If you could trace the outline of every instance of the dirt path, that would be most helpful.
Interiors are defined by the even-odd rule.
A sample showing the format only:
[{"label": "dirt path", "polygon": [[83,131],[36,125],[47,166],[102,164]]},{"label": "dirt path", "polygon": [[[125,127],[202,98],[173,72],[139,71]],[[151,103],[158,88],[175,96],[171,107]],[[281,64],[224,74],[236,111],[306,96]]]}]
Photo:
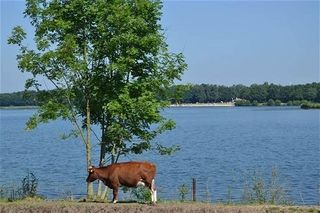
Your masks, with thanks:
[{"label": "dirt path", "polygon": [[202,212],[225,213],[253,213],[257,212],[270,213],[278,213],[309,212],[320,213],[320,207],[318,206],[311,207],[291,206],[285,206],[245,205],[217,205],[198,203],[193,204],[191,203],[161,203],[156,205],[140,204],[132,203],[134,204],[126,204],[122,203],[118,204],[94,203],[84,203],[60,201],[43,201],[37,202],[31,201],[20,201],[22,202],[0,203],[0,213],[22,212],[37,213],[57,212],[80,213],[106,212],[115,213],[128,213],[132,212],[139,213],[180,213]]}]

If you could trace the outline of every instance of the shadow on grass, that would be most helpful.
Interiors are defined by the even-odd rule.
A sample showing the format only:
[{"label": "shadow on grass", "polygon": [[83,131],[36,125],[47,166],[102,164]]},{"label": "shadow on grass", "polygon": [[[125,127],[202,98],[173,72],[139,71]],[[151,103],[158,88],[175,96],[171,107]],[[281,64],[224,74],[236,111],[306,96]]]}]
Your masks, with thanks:
[{"label": "shadow on grass", "polygon": [[[114,205],[119,204],[139,204],[154,205],[153,203],[140,201],[132,200],[125,200],[121,201],[116,201],[118,202]],[[99,200],[93,201],[89,201],[85,199],[82,199],[77,202],[84,203],[100,203],[113,204],[113,202],[111,201],[97,201]]]}]

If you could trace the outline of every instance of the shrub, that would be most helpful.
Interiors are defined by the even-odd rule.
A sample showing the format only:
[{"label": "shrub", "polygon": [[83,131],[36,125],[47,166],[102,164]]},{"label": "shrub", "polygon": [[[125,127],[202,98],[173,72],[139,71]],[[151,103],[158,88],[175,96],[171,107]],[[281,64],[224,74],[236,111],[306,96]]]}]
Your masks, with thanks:
[{"label": "shrub", "polygon": [[180,196],[180,200],[183,201],[185,201],[186,197],[186,196],[189,192],[189,188],[184,184],[182,184],[182,185],[178,187],[178,191]]},{"label": "shrub", "polygon": [[276,100],[275,102],[275,106],[281,106],[281,101],[280,100]]},{"label": "shrub", "polygon": [[0,187],[0,199],[6,200],[9,201],[14,201],[29,198],[38,198],[43,199],[43,197],[37,194],[38,180],[35,175],[31,172],[28,172],[26,176],[21,180],[21,185],[16,185],[16,184],[4,186],[4,185]]},{"label": "shrub", "polygon": [[151,202],[151,192],[148,187],[139,186],[139,187],[132,189],[131,194],[138,202]]},{"label": "shrub", "polygon": [[235,106],[251,106],[251,102],[247,100],[238,100],[235,102]]},{"label": "shrub", "polygon": [[258,101],[254,100],[252,103],[252,106],[259,106],[259,105]]},{"label": "shrub", "polygon": [[320,103],[316,103],[306,102],[308,103],[303,103],[301,106],[302,109],[320,109]]},{"label": "shrub", "polygon": [[29,172],[22,180],[22,196],[25,197],[34,197],[38,194],[37,193],[38,180],[32,172]]},{"label": "shrub", "polygon": [[267,103],[268,106],[274,106],[275,104],[275,103],[273,99],[269,99]]},{"label": "shrub", "polygon": [[269,184],[267,184],[268,182],[259,174],[255,171],[254,172],[252,178],[251,176],[251,181],[245,185],[242,200],[246,203],[257,203],[262,204],[266,203],[275,204],[286,204],[290,203],[287,196],[286,192],[283,187],[279,180],[277,169],[273,168],[271,174],[271,178],[269,182]]}]

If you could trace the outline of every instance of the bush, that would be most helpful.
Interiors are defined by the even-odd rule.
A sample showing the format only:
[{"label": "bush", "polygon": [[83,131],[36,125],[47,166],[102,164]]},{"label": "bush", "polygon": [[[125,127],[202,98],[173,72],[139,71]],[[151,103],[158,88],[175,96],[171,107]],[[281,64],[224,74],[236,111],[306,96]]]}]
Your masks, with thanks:
[{"label": "bush", "polygon": [[139,186],[139,187],[132,189],[131,194],[138,202],[151,202],[151,192],[149,188],[143,186]]},{"label": "bush", "polygon": [[21,190],[22,192],[21,187],[18,186],[13,184],[14,185],[5,185],[7,186],[2,185],[0,188],[0,198],[1,200],[12,201],[18,200],[23,198],[22,195]]},{"label": "bush", "polygon": [[269,99],[267,103],[268,106],[274,106],[275,104],[275,103],[273,99]]},{"label": "bush", "polygon": [[275,102],[275,106],[281,106],[281,101],[280,100],[276,100]]},{"label": "bush", "polygon": [[185,201],[186,197],[186,196],[189,192],[189,188],[184,184],[182,184],[182,185],[178,187],[178,191],[180,196],[180,200],[183,201]]},{"label": "bush", "polygon": [[235,102],[235,106],[251,106],[252,105],[250,101],[246,100],[238,100]]},{"label": "bush", "polygon": [[254,100],[252,103],[252,106],[259,106],[259,105],[258,101]]},{"label": "bush", "polygon": [[320,103],[316,103],[306,102],[308,103],[303,103],[301,106],[302,109],[320,109]]},{"label": "bush", "polygon": [[21,180],[21,185],[14,185],[16,184],[10,185],[4,186],[4,185],[0,187],[0,199],[1,199],[9,201],[14,201],[29,198],[38,198],[43,199],[43,197],[37,194],[38,180],[35,175],[31,172],[28,172],[26,176]]},{"label": "bush", "polygon": [[250,182],[245,185],[242,200],[246,203],[256,203],[263,204],[267,203],[272,204],[288,204],[289,202],[286,192],[283,187],[279,180],[278,174],[277,170],[273,168],[271,174],[271,179],[269,183],[260,175],[256,172],[254,172]]},{"label": "bush", "polygon": [[38,180],[32,172],[29,172],[22,180],[22,195],[25,197],[34,197],[38,194],[37,193]]},{"label": "bush", "polygon": [[295,106],[300,106],[301,105],[301,101],[295,100],[296,101],[292,101],[292,105]]}]

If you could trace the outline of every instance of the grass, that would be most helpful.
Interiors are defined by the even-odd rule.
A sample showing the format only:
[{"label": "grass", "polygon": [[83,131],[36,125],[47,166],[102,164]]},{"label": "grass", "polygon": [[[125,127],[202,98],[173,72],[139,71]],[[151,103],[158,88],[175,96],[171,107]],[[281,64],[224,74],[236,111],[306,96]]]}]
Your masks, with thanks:
[{"label": "grass", "polygon": [[83,202],[71,201],[59,201],[37,200],[31,199],[29,200],[20,200],[12,202],[0,202],[0,212],[73,212],[79,213],[84,212],[123,212],[127,213],[132,212],[205,212],[226,212],[232,213],[245,212],[249,213],[260,212],[276,213],[285,212],[291,213],[292,212],[320,212],[320,206],[293,206],[259,205],[227,204],[213,204],[198,202],[184,201],[186,202],[174,201],[162,201],[155,205],[134,203],[125,203],[125,202],[116,204],[106,203]]}]

